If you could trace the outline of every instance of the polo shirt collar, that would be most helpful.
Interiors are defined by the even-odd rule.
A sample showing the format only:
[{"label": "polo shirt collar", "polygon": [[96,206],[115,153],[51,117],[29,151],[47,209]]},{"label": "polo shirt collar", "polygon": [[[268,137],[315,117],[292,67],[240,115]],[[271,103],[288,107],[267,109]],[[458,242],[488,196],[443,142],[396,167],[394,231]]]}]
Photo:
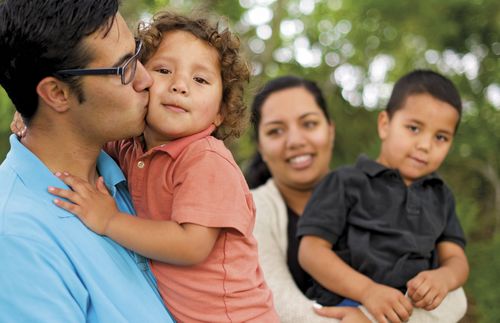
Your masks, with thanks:
[{"label": "polo shirt collar", "polygon": [[[210,135],[214,131],[216,127],[214,125],[210,125],[208,128],[200,132],[184,137],[174,140],[162,145],[153,148],[149,151],[144,154],[147,155],[157,151],[162,151],[169,154],[175,160],[187,146],[192,143],[198,140],[206,137]],[[134,138],[134,144],[137,148],[141,147],[141,152],[143,146],[142,142],[140,138]]]},{"label": "polo shirt collar", "polygon": [[[11,149],[8,154],[6,160],[9,166],[14,170],[21,181],[24,185],[37,193],[40,197],[52,200],[56,197],[48,192],[48,186],[51,186],[69,189],[67,185],[53,174],[51,172],[42,161],[27,148],[18,140],[17,136],[13,134],[9,138]],[[102,176],[112,195],[115,196],[117,185],[125,181],[124,175],[111,157],[102,151],[101,151],[98,157],[97,164],[97,168],[101,176]],[[68,217],[73,215],[68,212],[60,212],[59,217]]]},{"label": "polo shirt collar", "polygon": [[[399,176],[399,171],[395,169],[388,168],[363,154],[358,157],[356,164],[356,167],[364,172],[371,177],[375,177],[387,172],[393,173],[397,173]],[[421,178],[413,183],[421,183],[432,182],[443,183],[442,179],[434,172]]]}]

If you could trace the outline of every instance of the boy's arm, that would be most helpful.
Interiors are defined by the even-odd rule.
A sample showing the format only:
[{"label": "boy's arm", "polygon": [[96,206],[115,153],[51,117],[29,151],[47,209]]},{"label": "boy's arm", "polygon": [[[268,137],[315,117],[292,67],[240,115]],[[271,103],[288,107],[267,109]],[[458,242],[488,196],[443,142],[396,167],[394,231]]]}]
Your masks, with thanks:
[{"label": "boy's arm", "polygon": [[202,262],[211,252],[219,233],[220,228],[211,228],[189,223],[181,224],[171,221],[158,221],[139,218],[119,211],[114,200],[109,194],[101,177],[95,187],[84,181],[68,174],[55,174],[73,190],[65,190],[49,186],[49,192],[70,201],[70,202],[59,199],[54,200],[55,204],[78,216],[87,227],[98,234],[107,236],[123,246],[136,252],[148,258],[177,265],[192,265]]},{"label": "boy's arm", "polygon": [[376,283],[364,275],[356,271],[349,266],[331,250],[332,244],[324,239],[314,236],[304,236],[301,241],[299,248],[299,261],[302,267],[317,281],[326,288],[342,296],[361,302],[370,312],[378,322],[393,322],[406,321],[410,317],[412,310],[412,306],[410,302],[399,290],[383,285]]},{"label": "boy's arm", "polygon": [[458,245],[452,242],[444,241],[437,244],[437,248],[439,263],[439,268],[421,272],[407,283],[408,291],[408,295],[413,301],[415,306],[419,308],[423,308],[427,310],[432,310],[439,306],[446,295],[451,291],[463,286],[469,274],[469,267],[467,259],[463,249]]}]

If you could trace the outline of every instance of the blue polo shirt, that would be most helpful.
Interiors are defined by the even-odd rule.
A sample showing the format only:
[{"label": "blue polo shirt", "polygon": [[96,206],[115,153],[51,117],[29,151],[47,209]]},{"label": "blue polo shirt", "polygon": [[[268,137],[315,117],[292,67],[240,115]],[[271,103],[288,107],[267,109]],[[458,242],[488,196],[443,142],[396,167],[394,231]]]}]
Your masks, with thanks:
[{"label": "blue polo shirt", "polygon": [[[87,229],[75,216],[53,204],[54,197],[46,191],[48,186],[67,188],[65,184],[52,174],[44,164],[12,135],[10,139],[11,149],[0,168],[0,322],[173,322],[156,289],[156,285],[145,259],[127,250],[110,239],[98,235]],[[113,160],[102,151],[97,162],[98,171],[104,178],[121,211],[133,214],[133,210],[124,176]]]}]

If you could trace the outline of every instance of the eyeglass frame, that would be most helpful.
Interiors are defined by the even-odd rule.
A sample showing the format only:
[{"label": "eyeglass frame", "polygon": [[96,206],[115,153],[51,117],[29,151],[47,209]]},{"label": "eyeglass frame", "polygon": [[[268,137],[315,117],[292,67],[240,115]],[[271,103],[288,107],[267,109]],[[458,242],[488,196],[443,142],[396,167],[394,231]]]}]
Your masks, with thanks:
[{"label": "eyeglass frame", "polygon": [[[134,80],[137,67],[137,63],[138,57],[141,52],[143,45],[142,40],[138,39],[136,41],[136,50],[133,56],[127,59],[122,65],[118,67],[108,68],[94,68],[72,69],[60,70],[55,72],[55,74],[60,75],[85,76],[86,75],[120,75],[122,85],[126,85],[130,83]],[[132,71],[132,75],[129,81],[126,83],[125,76],[125,71],[129,64],[133,63],[134,59],[136,61],[134,70]]]}]

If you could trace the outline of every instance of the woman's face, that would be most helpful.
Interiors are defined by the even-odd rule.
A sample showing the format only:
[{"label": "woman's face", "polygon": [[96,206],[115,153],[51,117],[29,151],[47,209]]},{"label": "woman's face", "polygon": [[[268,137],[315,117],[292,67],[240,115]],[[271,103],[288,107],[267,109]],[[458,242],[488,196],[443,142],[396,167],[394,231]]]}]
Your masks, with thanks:
[{"label": "woman's face", "polygon": [[297,190],[311,190],[314,186],[328,171],[332,153],[334,138],[334,125],[329,122],[316,102],[312,94],[302,87],[295,87],[276,92],[270,95],[264,103],[261,110],[261,118],[259,126],[259,150],[271,173],[278,187],[286,187]]}]

